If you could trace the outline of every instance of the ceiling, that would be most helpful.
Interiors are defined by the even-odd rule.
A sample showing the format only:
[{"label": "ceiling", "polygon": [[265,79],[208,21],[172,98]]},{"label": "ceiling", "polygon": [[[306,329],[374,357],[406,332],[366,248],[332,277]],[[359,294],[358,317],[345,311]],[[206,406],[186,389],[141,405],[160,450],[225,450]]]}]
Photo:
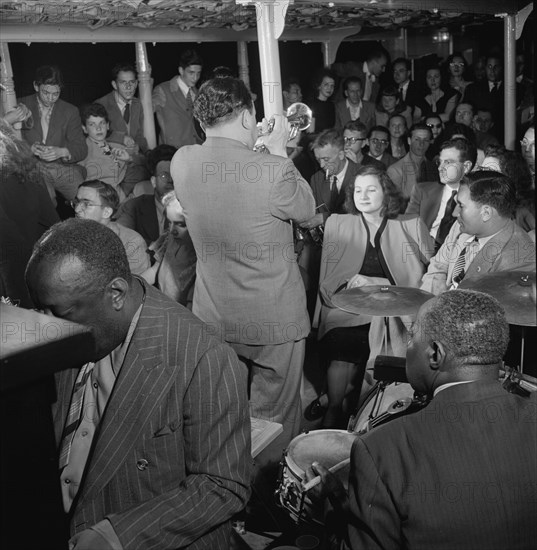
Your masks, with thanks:
[{"label": "ceiling", "polygon": [[[90,0],[0,0],[0,21],[5,40],[25,41],[25,28],[31,33],[36,27],[47,30],[57,27],[82,28],[93,31],[105,28],[112,29],[172,29],[195,34],[198,38],[206,36],[215,31],[219,34],[226,33],[234,39],[243,39],[237,32],[256,30],[256,12],[252,5],[237,4],[234,0]],[[526,0],[334,0],[330,2],[290,0],[285,21],[285,30],[299,30],[314,36],[316,31],[354,27],[361,27],[363,32],[385,30],[396,30],[403,27],[419,28],[433,26],[444,26],[483,22],[494,18],[495,14],[508,12],[515,13],[530,2]],[[276,2],[276,9],[281,9],[282,2]],[[16,28],[19,34],[15,37],[12,31]]]}]

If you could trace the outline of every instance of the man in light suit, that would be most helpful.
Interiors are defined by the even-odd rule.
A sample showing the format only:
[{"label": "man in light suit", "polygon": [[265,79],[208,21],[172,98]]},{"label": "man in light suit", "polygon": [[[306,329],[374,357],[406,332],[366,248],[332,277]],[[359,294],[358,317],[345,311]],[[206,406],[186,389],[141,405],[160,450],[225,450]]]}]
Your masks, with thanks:
[{"label": "man in light suit", "polygon": [[57,317],[86,325],[91,329],[95,342],[93,363],[62,371],[57,380],[58,400],[54,416],[56,436],[59,446],[60,476],[64,507],[69,519],[71,535],[70,548],[77,550],[103,550],[145,548],[229,548],[230,518],[244,507],[247,498],[251,457],[250,426],[247,402],[246,374],[232,350],[209,336],[207,327],[184,308],[130,274],[123,244],[107,227],[90,220],[71,219],[52,227],[36,245],[26,271],[26,280],[35,305]]},{"label": "man in light suit", "polygon": [[343,84],[343,92],[345,99],[338,102],[335,107],[336,115],[335,129],[342,131],[345,124],[351,121],[359,121],[365,125],[367,132],[375,123],[375,107],[374,103],[368,101],[362,100],[362,83],[359,77],[351,77],[346,78]]},{"label": "man in light suit", "polygon": [[537,484],[537,443],[533,416],[537,403],[537,392],[525,397],[506,391],[498,381],[499,371],[509,338],[509,328],[502,306],[489,295],[473,291],[454,290],[429,300],[420,309],[411,331],[406,357],[406,370],[408,381],[416,391],[431,396],[433,401],[418,412],[390,421],[357,438],[352,446],[348,501],[344,490],[322,466],[314,463],[311,474],[321,473],[339,519],[343,518],[346,542],[351,549],[395,550],[401,548],[412,550],[464,548],[468,550],[515,548],[529,550],[534,547],[537,534],[537,504],[531,489]]},{"label": "man in light suit", "polygon": [[424,182],[419,182],[415,184],[411,193],[410,200],[405,214],[418,214],[429,230],[431,235],[437,243],[437,248],[442,245],[451,227],[456,219],[453,214],[456,203],[455,196],[463,177],[473,169],[477,158],[477,149],[473,143],[463,138],[455,138],[443,143],[439,154],[438,165],[438,170],[440,181]]},{"label": "man in light suit", "polygon": [[193,105],[197,92],[195,87],[201,75],[203,62],[198,53],[192,50],[187,50],[181,56],[178,69],[179,75],[170,80],[156,86],[153,92],[153,105],[160,129],[159,143],[172,145],[178,148],[187,145],[202,143],[202,131],[193,117]]},{"label": "man in light suit", "polygon": [[120,63],[114,66],[111,74],[112,78],[111,83],[113,91],[95,101],[105,107],[108,114],[111,134],[107,137],[109,141],[125,145],[133,160],[128,166],[122,184],[127,188],[124,193],[128,196],[137,182],[145,180],[149,178],[143,155],[147,152],[148,148],[147,142],[143,132],[144,128],[144,116],[143,107],[139,99],[135,97],[138,82],[134,67],[129,64]]},{"label": "man in light suit", "polygon": [[503,271],[528,271],[535,272],[535,245],[526,232],[511,219],[516,206],[516,197],[514,185],[508,177],[493,171],[479,171],[468,174],[461,182],[456,198],[457,205],[453,215],[458,218],[437,253],[431,260],[427,271],[422,280],[421,288],[434,294],[439,294],[447,290],[456,288],[463,279],[475,278],[490,272]]},{"label": "man in light suit", "polygon": [[76,107],[60,99],[63,82],[62,75],[57,67],[45,65],[37,68],[33,85],[36,93],[19,100],[32,112],[32,117],[25,122],[22,129],[22,137],[31,147],[32,153],[39,159],[38,164],[54,204],[56,204],[55,192],[59,192],[68,201],[74,199],[79,185],[85,179],[85,169],[76,164],[87,156],[87,147],[78,110]]},{"label": "man in light suit", "polygon": [[291,221],[301,223],[314,215],[314,200],[309,186],[286,156],[288,133],[286,118],[275,114],[275,127],[263,141],[272,154],[264,154],[252,150],[257,138],[255,110],[250,92],[240,79],[224,77],[209,80],[202,85],[194,107],[195,114],[208,136],[203,145],[186,146],[178,150],[172,161],[171,170],[177,197],[184,210],[187,226],[198,257],[193,306],[193,312],[209,325],[217,336],[231,345],[250,371],[250,405],[252,416],[266,419],[283,424],[283,433],[256,460],[257,464],[277,465],[283,448],[299,433],[301,418],[300,390],[306,338],[310,329],[304,287],[295,257]]}]

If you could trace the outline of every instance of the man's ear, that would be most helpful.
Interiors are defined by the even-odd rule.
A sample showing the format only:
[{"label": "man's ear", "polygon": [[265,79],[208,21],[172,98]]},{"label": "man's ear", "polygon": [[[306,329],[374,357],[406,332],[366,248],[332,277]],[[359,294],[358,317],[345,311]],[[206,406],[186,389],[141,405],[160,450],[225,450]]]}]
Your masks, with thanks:
[{"label": "man's ear", "polygon": [[82,124],[82,128],[84,133],[87,135],[88,133],[87,129],[85,124]]},{"label": "man's ear", "polygon": [[249,130],[252,128],[252,124],[256,125],[255,117],[253,115],[248,109],[244,109],[242,112],[241,117],[241,121],[242,125],[245,129]]},{"label": "man's ear", "polygon": [[111,83],[112,88],[116,91],[117,91],[118,87],[117,88],[117,84],[115,80],[112,80]]},{"label": "man's ear", "polygon": [[156,176],[151,176],[150,181],[153,188],[154,190],[156,187]]},{"label": "man's ear", "polygon": [[126,280],[120,277],[117,277],[108,283],[107,288],[107,293],[111,299],[111,304],[115,311],[120,311],[123,309],[126,299],[128,293],[129,285]]},{"label": "man's ear", "polygon": [[113,213],[113,209],[111,207],[107,206],[103,208],[103,213],[107,219],[110,219]]},{"label": "man's ear", "polygon": [[464,171],[464,175],[468,174],[471,170],[472,169],[472,165],[471,161],[467,160],[463,162]]},{"label": "man's ear", "polygon": [[480,209],[480,213],[482,221],[489,221],[493,216],[495,211],[496,211],[492,206],[488,205],[484,204],[486,205],[482,205]]},{"label": "man's ear", "polygon": [[33,87],[35,91],[35,92],[39,92],[39,85],[34,80],[33,85]]},{"label": "man's ear", "polygon": [[346,151],[343,150],[339,151],[338,156],[338,157],[340,160],[344,160],[346,157],[345,152]]},{"label": "man's ear", "polygon": [[429,364],[432,370],[440,370],[443,366],[445,362],[446,356],[446,350],[442,342],[437,341],[433,341],[428,349],[429,359]]}]

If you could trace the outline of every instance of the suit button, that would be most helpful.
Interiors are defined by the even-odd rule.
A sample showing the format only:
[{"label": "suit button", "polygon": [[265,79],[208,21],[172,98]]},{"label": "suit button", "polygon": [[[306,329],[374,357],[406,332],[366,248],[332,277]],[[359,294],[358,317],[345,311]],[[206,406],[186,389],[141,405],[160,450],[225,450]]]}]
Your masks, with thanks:
[{"label": "suit button", "polygon": [[148,462],[146,459],[139,459],[136,464],[137,468],[141,471],[142,471],[146,470],[149,463]]},{"label": "suit button", "polygon": [[478,271],[476,272],[480,272],[481,271],[481,267],[479,265],[476,270]]}]

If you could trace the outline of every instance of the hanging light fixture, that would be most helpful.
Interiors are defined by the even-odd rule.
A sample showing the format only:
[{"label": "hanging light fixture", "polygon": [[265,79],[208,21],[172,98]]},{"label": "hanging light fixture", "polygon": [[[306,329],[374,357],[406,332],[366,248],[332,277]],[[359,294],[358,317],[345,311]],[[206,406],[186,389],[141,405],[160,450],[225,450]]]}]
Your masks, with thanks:
[{"label": "hanging light fixture", "polygon": [[444,43],[449,42],[450,38],[450,34],[448,29],[445,27],[441,27],[433,36],[433,42],[438,43]]}]

